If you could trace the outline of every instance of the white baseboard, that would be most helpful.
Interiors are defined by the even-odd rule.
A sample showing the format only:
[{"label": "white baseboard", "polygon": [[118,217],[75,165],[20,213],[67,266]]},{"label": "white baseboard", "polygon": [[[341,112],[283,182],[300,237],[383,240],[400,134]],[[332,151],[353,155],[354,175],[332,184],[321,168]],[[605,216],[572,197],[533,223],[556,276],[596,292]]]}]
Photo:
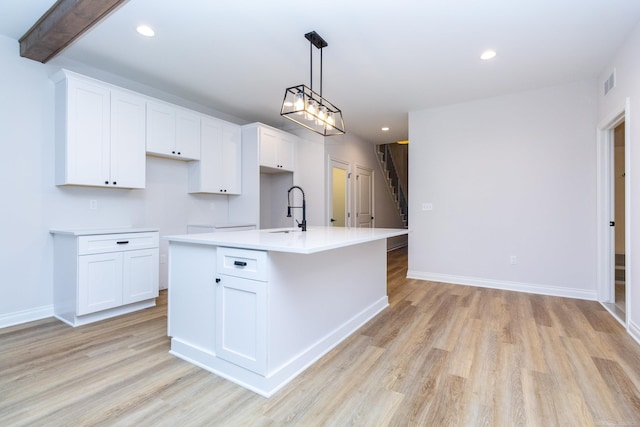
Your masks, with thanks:
[{"label": "white baseboard", "polygon": [[537,294],[580,299],[589,300],[597,300],[597,295],[596,290],[579,290],[572,288],[560,287],[529,283],[512,282],[470,277],[430,273],[410,270],[406,273],[408,278],[415,279],[471,286]]},{"label": "white baseboard", "polygon": [[170,354],[187,361],[252,391],[264,397],[270,397],[310,366],[338,345],[388,306],[388,298],[385,296],[372,304],[327,334],[282,365],[274,368],[267,373],[257,373],[216,356],[213,349],[204,349],[172,336]]},{"label": "white baseboard", "polygon": [[634,322],[629,319],[628,324],[627,330],[630,336],[639,344],[640,344],[640,326],[634,323]]},{"label": "white baseboard", "polygon": [[34,308],[27,310],[0,315],[0,328],[3,328],[46,318],[54,316],[54,309],[52,305]]}]

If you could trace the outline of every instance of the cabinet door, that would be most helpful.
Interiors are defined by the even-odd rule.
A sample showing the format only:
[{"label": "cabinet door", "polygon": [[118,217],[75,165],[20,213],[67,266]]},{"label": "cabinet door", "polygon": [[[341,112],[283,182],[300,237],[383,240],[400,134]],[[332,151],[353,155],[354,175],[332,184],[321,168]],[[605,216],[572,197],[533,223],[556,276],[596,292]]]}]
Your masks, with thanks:
[{"label": "cabinet door", "polygon": [[270,129],[260,128],[259,149],[259,162],[261,166],[265,166],[273,168],[278,168],[279,166],[277,156],[277,150],[278,140],[280,136],[278,133]]},{"label": "cabinet door", "polygon": [[199,162],[195,162],[189,163],[189,192],[196,193],[224,193],[224,172],[222,168],[222,152],[223,126],[221,121],[209,118],[206,118],[201,121],[201,157]]},{"label": "cabinet door", "polygon": [[200,159],[201,141],[201,120],[199,115],[186,110],[178,109],[176,113],[176,137],[175,146],[176,154],[183,158],[196,160]]},{"label": "cabinet door", "polygon": [[222,138],[221,163],[223,186],[225,190],[225,194],[241,194],[241,170],[242,166],[241,157],[241,131],[240,127],[228,124],[224,124]]},{"label": "cabinet door", "polygon": [[199,162],[190,162],[189,167],[189,193],[197,193],[240,194],[241,188],[241,127],[211,118],[203,118],[201,122],[201,156]]},{"label": "cabinet door", "polygon": [[287,135],[282,135],[278,142],[277,151],[277,160],[282,169],[290,171],[295,171],[295,142],[294,138]]},{"label": "cabinet door", "polygon": [[108,88],[76,79],[69,79],[67,91],[67,121],[65,178],[58,180],[57,184],[70,184],[96,186],[105,186],[105,182],[110,181],[110,92]]},{"label": "cabinet door", "polygon": [[216,356],[260,374],[265,374],[267,366],[266,359],[267,350],[266,343],[267,327],[266,323],[267,301],[266,289],[267,283],[224,275],[219,275],[220,280],[216,288]]},{"label": "cabinet door", "polygon": [[270,129],[260,128],[260,165],[282,170],[293,171],[295,167],[295,141],[293,137]]},{"label": "cabinet door", "polygon": [[175,150],[176,125],[175,110],[170,106],[165,104],[153,102],[146,102],[146,151],[154,154],[167,155],[171,155]]},{"label": "cabinet door", "polygon": [[82,315],[119,306],[122,305],[122,252],[78,256],[78,287],[77,314]]},{"label": "cabinet door", "polygon": [[112,186],[131,188],[145,188],[145,167],[146,163],[145,142],[145,130],[146,116],[144,99],[133,94],[112,89],[111,96],[111,153],[110,182]]},{"label": "cabinet door", "polygon": [[159,281],[159,274],[158,249],[141,250],[127,251],[123,252],[123,304],[128,304],[153,298],[158,297]]}]

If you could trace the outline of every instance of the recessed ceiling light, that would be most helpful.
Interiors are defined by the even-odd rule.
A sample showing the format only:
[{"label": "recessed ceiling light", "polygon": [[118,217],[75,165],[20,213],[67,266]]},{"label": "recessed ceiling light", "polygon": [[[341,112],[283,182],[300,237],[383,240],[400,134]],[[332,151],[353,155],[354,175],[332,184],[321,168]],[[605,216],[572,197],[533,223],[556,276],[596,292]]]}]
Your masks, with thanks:
[{"label": "recessed ceiling light", "polygon": [[390,129],[389,127],[382,127],[381,130],[386,132],[387,131],[391,130]]},{"label": "recessed ceiling light", "polygon": [[493,50],[487,50],[482,53],[480,57],[483,60],[487,60],[492,59],[498,54]]},{"label": "recessed ceiling light", "polygon": [[138,33],[146,37],[153,37],[155,36],[155,32],[150,26],[146,25],[139,25],[136,29]]}]

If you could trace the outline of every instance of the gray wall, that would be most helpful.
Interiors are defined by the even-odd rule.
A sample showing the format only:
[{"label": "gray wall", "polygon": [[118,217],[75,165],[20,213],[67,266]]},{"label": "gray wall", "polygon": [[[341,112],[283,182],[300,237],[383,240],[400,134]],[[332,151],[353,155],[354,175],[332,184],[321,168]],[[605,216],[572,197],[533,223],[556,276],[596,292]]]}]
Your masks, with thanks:
[{"label": "gray wall", "polygon": [[[588,81],[450,106],[438,109],[411,112],[409,118],[410,145],[409,174],[411,232],[409,236],[409,276],[417,278],[592,299],[596,298],[596,156],[595,133],[597,104],[595,82]],[[433,210],[422,210],[422,203],[432,203]],[[511,256],[516,256],[516,264],[511,263]]]}]

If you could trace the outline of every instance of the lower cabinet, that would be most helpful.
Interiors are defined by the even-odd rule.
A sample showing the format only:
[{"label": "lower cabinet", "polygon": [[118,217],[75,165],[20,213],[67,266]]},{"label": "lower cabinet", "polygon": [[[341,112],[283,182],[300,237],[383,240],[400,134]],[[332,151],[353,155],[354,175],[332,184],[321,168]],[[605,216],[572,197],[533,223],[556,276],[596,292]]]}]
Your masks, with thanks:
[{"label": "lower cabinet", "polygon": [[260,374],[267,374],[267,335],[268,331],[267,316],[268,263],[267,252],[261,251],[220,247],[217,252],[216,300],[215,321],[215,352],[218,357]]},{"label": "lower cabinet", "polygon": [[73,326],[85,324],[155,305],[155,299],[158,295],[159,269],[159,236],[157,231],[147,232],[105,232],[98,234],[89,234],[85,231],[74,231],[54,230],[54,314],[60,319]]},{"label": "lower cabinet", "polygon": [[122,253],[108,253],[104,254],[85,255],[78,258],[78,288],[77,315],[83,315],[115,307],[122,304],[122,273],[123,269],[122,262]]},{"label": "lower cabinet", "polygon": [[144,300],[158,296],[158,249],[147,249],[120,252],[79,256],[78,271],[78,307],[77,314],[82,315]]},{"label": "lower cabinet", "polygon": [[219,275],[216,291],[216,333],[215,350],[218,357],[261,374],[266,374],[267,326],[266,321],[267,295],[266,288],[268,283],[244,278],[223,275]]}]

